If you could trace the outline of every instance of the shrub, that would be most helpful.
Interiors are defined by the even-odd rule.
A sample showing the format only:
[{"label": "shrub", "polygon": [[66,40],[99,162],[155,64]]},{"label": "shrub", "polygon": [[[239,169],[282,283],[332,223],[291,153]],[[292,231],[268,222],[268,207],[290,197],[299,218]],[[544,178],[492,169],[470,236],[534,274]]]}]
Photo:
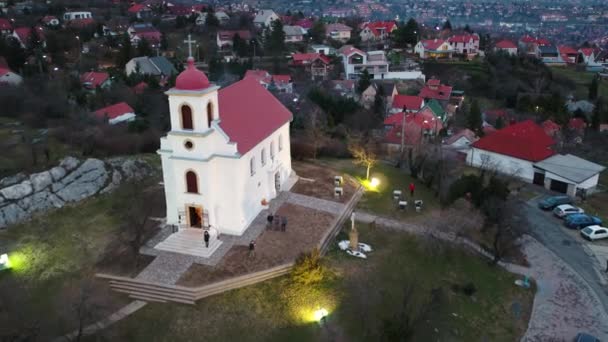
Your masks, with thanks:
[{"label": "shrub", "polygon": [[319,249],[315,249],[308,253],[303,253],[297,258],[291,273],[292,280],[296,283],[304,285],[308,285],[320,282],[322,281],[325,275],[325,271],[324,267],[321,263],[321,255]]},{"label": "shrub", "polygon": [[476,288],[474,284],[472,282],[468,282],[470,283],[465,284],[462,290],[464,294],[470,297],[471,296],[476,292]]}]

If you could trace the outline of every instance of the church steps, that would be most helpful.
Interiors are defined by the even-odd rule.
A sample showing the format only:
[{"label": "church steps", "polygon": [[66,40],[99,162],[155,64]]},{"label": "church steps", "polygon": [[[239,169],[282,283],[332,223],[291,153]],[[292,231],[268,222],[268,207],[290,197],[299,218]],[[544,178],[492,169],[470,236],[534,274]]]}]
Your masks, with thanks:
[{"label": "church steps", "polygon": [[[145,300],[149,301],[162,302],[175,302],[187,304],[195,304],[193,297],[187,298],[181,298],[169,295],[153,293],[143,292],[136,290],[117,289],[113,288],[117,292],[128,294],[131,297]],[[147,298],[149,299],[142,299]]]},{"label": "church steps", "polygon": [[111,283],[110,285],[112,289],[118,289],[130,291],[135,291],[144,293],[159,294],[185,299],[190,299],[193,297],[193,293],[186,293],[179,291],[167,289],[157,289],[151,288],[144,286],[139,286],[127,284]]}]

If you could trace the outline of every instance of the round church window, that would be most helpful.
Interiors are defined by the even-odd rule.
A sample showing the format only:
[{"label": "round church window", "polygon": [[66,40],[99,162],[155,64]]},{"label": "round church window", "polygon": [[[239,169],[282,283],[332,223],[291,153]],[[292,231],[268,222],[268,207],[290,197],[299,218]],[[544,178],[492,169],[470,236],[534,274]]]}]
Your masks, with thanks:
[{"label": "round church window", "polygon": [[189,140],[186,140],[184,144],[184,145],[187,150],[191,150],[194,146],[193,142]]}]

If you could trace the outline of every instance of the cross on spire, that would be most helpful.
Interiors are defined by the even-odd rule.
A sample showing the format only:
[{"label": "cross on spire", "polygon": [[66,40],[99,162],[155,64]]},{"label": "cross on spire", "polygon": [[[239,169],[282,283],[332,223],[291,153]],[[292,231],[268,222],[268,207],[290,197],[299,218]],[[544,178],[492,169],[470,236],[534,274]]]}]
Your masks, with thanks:
[{"label": "cross on spire", "polygon": [[197,42],[191,39],[191,34],[188,34],[188,39],[183,41],[185,42],[183,43],[187,43],[188,45],[189,56],[187,57],[193,57],[192,52],[192,43],[196,43]]}]

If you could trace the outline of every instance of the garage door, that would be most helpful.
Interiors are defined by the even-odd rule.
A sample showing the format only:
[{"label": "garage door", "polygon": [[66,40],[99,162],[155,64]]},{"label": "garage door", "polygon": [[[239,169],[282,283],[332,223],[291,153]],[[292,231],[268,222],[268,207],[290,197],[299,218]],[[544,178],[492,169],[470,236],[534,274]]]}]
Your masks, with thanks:
[{"label": "garage door", "polygon": [[545,173],[536,172],[534,174],[533,182],[534,184],[544,186]]},{"label": "garage door", "polygon": [[567,183],[555,180],[551,180],[551,182],[550,189],[554,191],[562,193],[566,193],[568,188],[568,184]]}]

